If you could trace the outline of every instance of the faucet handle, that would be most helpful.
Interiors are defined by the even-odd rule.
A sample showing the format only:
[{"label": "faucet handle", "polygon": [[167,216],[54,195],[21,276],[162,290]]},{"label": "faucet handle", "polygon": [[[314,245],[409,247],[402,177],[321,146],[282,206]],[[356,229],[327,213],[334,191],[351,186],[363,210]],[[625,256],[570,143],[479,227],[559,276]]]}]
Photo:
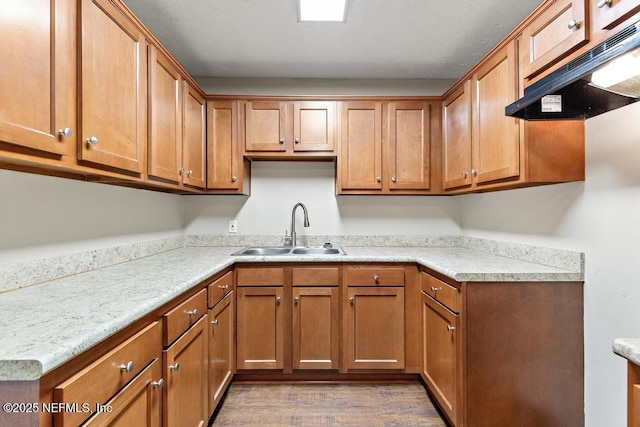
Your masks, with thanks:
[{"label": "faucet handle", "polygon": [[292,244],[292,236],[288,234],[288,230],[285,230],[284,243],[285,246],[291,246]]}]

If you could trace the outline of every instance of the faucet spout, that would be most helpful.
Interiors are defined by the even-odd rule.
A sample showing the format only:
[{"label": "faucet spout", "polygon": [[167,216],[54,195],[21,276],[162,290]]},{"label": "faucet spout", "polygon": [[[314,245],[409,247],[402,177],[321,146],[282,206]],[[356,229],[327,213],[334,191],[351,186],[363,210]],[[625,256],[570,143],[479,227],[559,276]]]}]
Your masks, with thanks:
[{"label": "faucet spout", "polygon": [[295,204],[292,210],[291,219],[291,234],[290,239],[287,239],[292,247],[297,245],[296,237],[295,224],[295,217],[296,209],[299,207],[303,208],[304,220],[303,224],[305,228],[310,226],[308,215],[308,211],[306,207],[303,203],[299,202],[299,203]]}]

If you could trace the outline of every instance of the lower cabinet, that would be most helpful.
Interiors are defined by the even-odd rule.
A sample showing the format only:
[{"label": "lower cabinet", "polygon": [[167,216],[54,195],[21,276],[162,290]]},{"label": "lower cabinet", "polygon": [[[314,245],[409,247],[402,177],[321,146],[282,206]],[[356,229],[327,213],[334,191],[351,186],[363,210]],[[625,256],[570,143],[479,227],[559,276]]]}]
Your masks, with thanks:
[{"label": "lower cabinet", "polygon": [[640,427],[640,366],[636,365],[628,361],[628,424],[627,422],[628,427]]},{"label": "lower cabinet", "polygon": [[235,349],[234,330],[235,321],[234,310],[234,293],[231,291],[209,311],[209,407],[208,412],[210,416],[215,410],[233,377]]}]

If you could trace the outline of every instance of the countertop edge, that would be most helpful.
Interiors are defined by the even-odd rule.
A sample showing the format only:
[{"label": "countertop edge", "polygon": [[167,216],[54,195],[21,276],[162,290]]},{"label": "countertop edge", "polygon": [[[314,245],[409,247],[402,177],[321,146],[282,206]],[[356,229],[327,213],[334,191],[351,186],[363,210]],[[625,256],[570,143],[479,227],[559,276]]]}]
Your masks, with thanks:
[{"label": "countertop edge", "polygon": [[628,360],[628,361],[640,366],[640,338],[618,338],[614,339],[612,347],[614,353]]}]

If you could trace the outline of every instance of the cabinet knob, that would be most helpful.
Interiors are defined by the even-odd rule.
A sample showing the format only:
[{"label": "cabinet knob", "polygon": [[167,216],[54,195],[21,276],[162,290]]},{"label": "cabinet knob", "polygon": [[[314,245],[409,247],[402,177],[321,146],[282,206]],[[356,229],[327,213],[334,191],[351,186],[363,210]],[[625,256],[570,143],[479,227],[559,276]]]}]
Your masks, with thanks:
[{"label": "cabinet knob", "polygon": [[391,179],[391,181],[395,183],[397,180],[398,179],[394,176],[392,176]]},{"label": "cabinet knob", "polygon": [[478,170],[476,169],[472,169],[471,172],[474,177],[476,177],[478,173]]},{"label": "cabinet knob", "polygon": [[187,174],[190,178],[193,174],[193,170],[188,170],[187,173]]},{"label": "cabinet knob", "polygon": [[176,364],[169,365],[168,368],[172,371],[179,371],[180,366],[179,363],[174,363]]},{"label": "cabinet knob", "polygon": [[455,330],[455,327],[450,325],[447,325],[447,331],[451,332]]},{"label": "cabinet knob", "polygon": [[178,171],[181,175],[184,174],[185,170],[185,168],[184,167],[180,167],[178,170]]},{"label": "cabinet knob", "polygon": [[467,178],[468,174],[467,171],[462,171],[461,175],[462,175],[463,178]]},{"label": "cabinet knob", "polygon": [[151,385],[155,388],[159,388],[159,389],[163,388],[164,384],[164,380],[161,378],[157,381],[151,382]]},{"label": "cabinet knob", "polygon": [[123,372],[130,373],[133,371],[134,367],[134,362],[132,361],[130,361],[126,364],[122,364],[119,366],[120,372]]},{"label": "cabinet knob", "polygon": [[381,177],[379,176],[376,177],[376,182],[381,182]]},{"label": "cabinet knob", "polygon": [[97,145],[98,143],[98,138],[94,136],[92,136],[85,139],[86,143],[92,145]]},{"label": "cabinet knob", "polygon": [[294,297],[294,303],[297,304],[299,303],[299,297]]},{"label": "cabinet knob", "polygon": [[569,20],[568,27],[570,29],[579,29],[581,24],[581,22],[576,20],[571,20],[570,22]]},{"label": "cabinet knob", "polygon": [[351,305],[353,305],[355,300],[354,297],[349,297],[349,301]]},{"label": "cabinet knob", "polygon": [[376,283],[379,282],[379,275],[375,275],[374,274],[373,279]]},{"label": "cabinet knob", "polygon": [[67,128],[60,129],[58,130],[58,134],[62,137],[70,137],[72,136],[72,132],[70,128],[66,127]]},{"label": "cabinet knob", "polygon": [[294,141],[295,144],[299,144],[300,143],[300,139],[299,138],[295,138]]},{"label": "cabinet knob", "polygon": [[276,297],[275,301],[277,302],[275,303],[279,305],[281,302],[281,298],[279,295],[278,297]]},{"label": "cabinet knob", "polygon": [[190,316],[196,316],[197,314],[197,309],[194,308],[194,309],[186,311],[185,313]]},{"label": "cabinet knob", "polygon": [[213,319],[215,320],[211,321],[211,324],[215,326],[217,326],[219,322],[218,319]]},{"label": "cabinet knob", "polygon": [[611,0],[599,0],[597,4],[597,8],[611,7]]},{"label": "cabinet knob", "polygon": [[285,140],[286,139],[282,137],[282,138],[279,139],[279,143],[282,144],[284,144]]},{"label": "cabinet knob", "polygon": [[434,292],[436,292],[442,289],[440,286],[440,288],[436,287],[431,287],[431,291]]},{"label": "cabinet knob", "polygon": [[218,288],[223,289],[229,289],[229,285],[227,284],[223,285],[218,285]]},{"label": "cabinet knob", "polygon": [[236,182],[237,181],[237,177],[236,176],[232,176],[231,179],[232,182]]}]

